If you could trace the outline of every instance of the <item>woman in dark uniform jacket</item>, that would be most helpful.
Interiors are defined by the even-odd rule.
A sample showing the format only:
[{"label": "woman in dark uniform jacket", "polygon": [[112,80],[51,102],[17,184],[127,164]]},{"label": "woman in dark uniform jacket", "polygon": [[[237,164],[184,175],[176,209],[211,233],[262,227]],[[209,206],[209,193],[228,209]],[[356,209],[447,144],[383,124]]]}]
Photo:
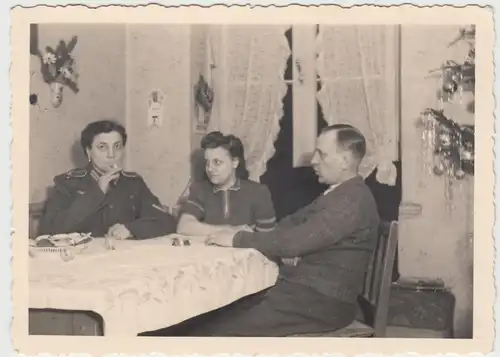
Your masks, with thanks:
[{"label": "woman in dark uniform jacket", "polygon": [[165,235],[175,232],[176,226],[175,220],[163,207],[157,198],[149,189],[141,176],[133,172],[122,171],[121,167],[127,138],[125,127],[112,121],[105,120],[91,123],[81,132],[81,144],[90,162],[86,167],[72,170],[55,177],[53,193],[48,199],[40,225],[39,234],[77,233],[90,233],[95,237],[113,236],[118,239],[136,238],[141,239]]},{"label": "woman in dark uniform jacket", "polygon": [[206,179],[191,185],[188,198],[181,206],[178,234],[194,236],[204,236],[229,226],[238,227],[245,230],[268,231],[273,229],[276,223],[275,213],[269,190],[266,186],[249,180],[244,157],[244,149],[240,139],[231,134],[226,136],[219,132],[213,132],[208,134],[202,139],[201,146],[204,152]]}]

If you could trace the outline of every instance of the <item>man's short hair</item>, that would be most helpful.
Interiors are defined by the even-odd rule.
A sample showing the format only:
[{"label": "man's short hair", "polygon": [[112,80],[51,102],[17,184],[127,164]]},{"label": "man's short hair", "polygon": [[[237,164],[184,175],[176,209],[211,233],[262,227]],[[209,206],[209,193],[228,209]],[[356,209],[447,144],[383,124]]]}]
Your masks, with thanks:
[{"label": "man's short hair", "polygon": [[348,124],[335,124],[329,126],[325,128],[321,131],[322,134],[328,132],[335,131],[336,133],[337,145],[341,148],[350,151],[354,157],[361,161],[364,157],[366,153],[366,141],[364,136],[359,130],[352,126]]}]

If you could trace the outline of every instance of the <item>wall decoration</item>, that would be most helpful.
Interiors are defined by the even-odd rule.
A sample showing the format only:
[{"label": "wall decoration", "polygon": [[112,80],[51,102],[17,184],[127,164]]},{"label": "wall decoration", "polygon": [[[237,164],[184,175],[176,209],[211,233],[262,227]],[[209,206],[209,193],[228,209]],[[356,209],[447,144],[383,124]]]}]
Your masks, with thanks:
[{"label": "wall decoration", "polygon": [[462,179],[467,175],[474,175],[474,126],[461,126],[444,115],[443,110],[427,109],[424,112],[420,122],[424,129],[422,138],[426,146],[431,149],[435,156],[432,162],[434,174],[439,176],[445,174],[456,179]]},{"label": "wall decoration", "polygon": [[[449,47],[452,46],[461,41],[467,41],[469,46],[468,54],[463,63],[457,63],[456,61],[448,60],[438,69],[431,70],[430,73],[434,73],[439,72],[441,79],[441,86],[438,90],[438,98],[446,102],[450,102],[457,93],[468,92],[475,93],[475,26],[473,25],[469,28],[464,28],[460,30],[458,37],[449,44]],[[474,106],[470,102],[467,106],[468,110]]]},{"label": "wall decoration", "polygon": [[200,133],[204,133],[207,131],[208,125],[210,121],[210,117],[213,104],[214,96],[214,92],[213,90],[203,76],[200,73],[199,79],[197,83],[194,88],[195,109],[198,113],[198,119],[196,123],[196,132]]},{"label": "wall decoration", "polygon": [[[460,125],[451,118],[445,115],[445,104],[455,100],[458,93],[460,102],[462,104],[462,94],[469,91],[474,98],[475,90],[475,26],[461,29],[457,38],[448,45],[452,46],[459,41],[466,40],[469,45],[468,55],[462,64],[455,61],[445,61],[440,69],[441,85],[437,92],[440,103],[440,109],[426,108],[417,124],[422,128],[422,137],[424,160],[424,166],[427,172],[443,178],[445,187],[444,191],[447,211],[453,212],[453,187],[456,181],[463,180],[467,175],[474,176],[474,171],[475,139],[473,125]],[[470,103],[466,104],[464,110],[474,114],[474,100]]]},{"label": "wall decoration", "polygon": [[71,54],[77,43],[77,38],[75,35],[67,45],[62,39],[54,50],[50,45],[45,48],[45,53],[43,53],[38,49],[36,55],[40,58],[41,64],[41,71],[44,81],[50,86],[51,96],[51,104],[56,108],[60,106],[63,96],[63,90],[64,86],[68,87],[75,93],[79,93],[78,82],[78,74],[75,67],[75,60]]},{"label": "wall decoration", "polygon": [[[419,126],[423,127],[422,140],[426,148],[431,151],[432,155],[426,159],[426,166],[433,165],[433,174],[440,175],[446,174],[451,179],[462,179],[467,175],[474,175],[474,126],[467,125],[460,125],[445,115],[443,109],[439,110],[429,108],[423,111],[422,116],[418,122]],[[448,45],[451,46],[463,39],[469,43],[469,53],[462,64],[453,61],[446,61],[441,69],[441,85],[438,91],[439,98],[443,104],[452,100],[457,92],[469,91],[474,94],[475,90],[475,26],[473,25],[468,28],[461,29],[458,37]],[[469,111],[474,108],[474,103],[469,103],[465,108]]]},{"label": "wall decoration", "polygon": [[30,94],[29,97],[29,101],[30,105],[36,105],[38,101],[38,96],[35,94]]},{"label": "wall decoration", "polygon": [[154,127],[152,126],[161,127],[163,124],[163,105],[165,96],[160,90],[156,89],[152,91],[148,97],[148,127]]}]

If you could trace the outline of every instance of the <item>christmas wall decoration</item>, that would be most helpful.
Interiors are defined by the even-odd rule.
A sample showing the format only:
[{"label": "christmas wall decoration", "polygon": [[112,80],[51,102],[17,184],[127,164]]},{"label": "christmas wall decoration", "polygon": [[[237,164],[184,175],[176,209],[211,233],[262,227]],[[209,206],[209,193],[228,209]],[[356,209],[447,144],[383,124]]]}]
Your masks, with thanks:
[{"label": "christmas wall decoration", "polygon": [[44,53],[38,49],[32,49],[40,59],[41,63],[41,73],[45,82],[50,86],[51,94],[51,100],[53,107],[58,108],[62,101],[64,85],[68,87],[75,93],[79,93],[78,80],[78,73],[77,73],[75,60],[72,53],[77,43],[77,38],[75,35],[67,44],[64,40],[60,40],[59,43],[55,49],[47,45]]},{"label": "christmas wall decoration", "polygon": [[195,97],[195,108],[198,112],[198,121],[196,124],[196,131],[199,133],[206,133],[209,122],[213,104],[214,96],[214,92],[213,90],[203,76],[200,73],[199,79],[194,89]]},{"label": "christmas wall decoration", "polygon": [[424,129],[422,138],[426,146],[433,153],[432,162],[434,174],[439,175],[447,174],[455,179],[461,180],[467,175],[474,175],[474,126],[461,126],[443,114],[443,110],[428,109],[423,113],[422,122]]},{"label": "christmas wall decoration", "polygon": [[[423,128],[422,138],[425,148],[432,153],[426,160],[426,164],[432,166],[432,172],[437,175],[446,175],[448,179],[461,180],[467,175],[474,175],[474,125],[460,125],[444,114],[444,110],[440,109],[427,108],[422,113],[418,125]],[[444,103],[453,100],[455,96],[460,95],[464,92],[470,92],[474,95],[475,87],[475,26],[461,29],[458,37],[450,43],[450,47],[459,41],[467,41],[469,45],[469,52],[463,63],[458,63],[454,61],[446,61],[440,69],[441,75],[441,85],[438,91],[438,97]],[[466,104],[466,110],[474,112],[474,102]]]}]

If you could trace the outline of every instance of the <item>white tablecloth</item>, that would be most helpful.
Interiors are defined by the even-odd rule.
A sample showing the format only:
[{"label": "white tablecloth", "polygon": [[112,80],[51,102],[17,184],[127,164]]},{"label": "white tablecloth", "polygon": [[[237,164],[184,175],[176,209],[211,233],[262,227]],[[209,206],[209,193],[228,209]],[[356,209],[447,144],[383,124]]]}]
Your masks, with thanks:
[{"label": "white tablecloth", "polygon": [[277,266],[255,250],[212,247],[197,245],[177,247],[171,245],[170,240],[164,238],[142,241],[121,241],[114,251],[103,250],[103,239],[95,240],[86,251],[67,263],[57,259],[48,259],[39,257],[30,259],[29,277],[30,285],[29,307],[68,310],[81,310],[94,311],[103,317],[105,335],[132,335],[173,325],[190,318],[226,305],[240,298],[268,288],[275,283],[278,272]]}]

